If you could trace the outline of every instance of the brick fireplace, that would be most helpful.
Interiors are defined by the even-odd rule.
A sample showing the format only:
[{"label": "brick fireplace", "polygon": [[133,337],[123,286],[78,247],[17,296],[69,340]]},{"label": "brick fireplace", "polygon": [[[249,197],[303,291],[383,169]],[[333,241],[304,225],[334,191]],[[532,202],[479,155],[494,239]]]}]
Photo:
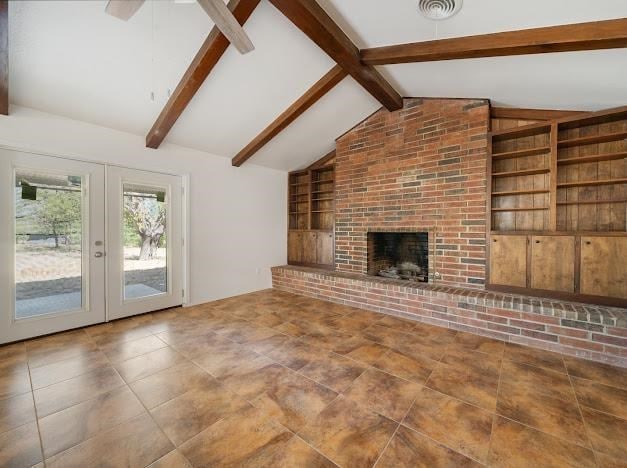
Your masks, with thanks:
[{"label": "brick fireplace", "polygon": [[487,135],[489,122],[489,103],[483,100],[435,99],[406,99],[404,109],[392,113],[380,110],[337,140],[336,153],[336,267],[338,271],[368,273],[368,231],[428,231],[434,245],[430,266],[431,279],[443,284],[476,288],[481,288],[485,281],[485,244]]},{"label": "brick fireplace", "polygon": [[[273,286],[278,289],[486,336],[501,340],[627,367],[627,310],[485,291],[486,187],[487,134],[489,126],[489,104],[483,100],[439,99],[406,99],[402,110],[391,112],[380,110],[337,140],[335,166],[335,271],[289,266],[272,268]],[[426,270],[428,282],[417,281],[406,273],[384,277],[372,275],[404,261],[412,262]]]}]

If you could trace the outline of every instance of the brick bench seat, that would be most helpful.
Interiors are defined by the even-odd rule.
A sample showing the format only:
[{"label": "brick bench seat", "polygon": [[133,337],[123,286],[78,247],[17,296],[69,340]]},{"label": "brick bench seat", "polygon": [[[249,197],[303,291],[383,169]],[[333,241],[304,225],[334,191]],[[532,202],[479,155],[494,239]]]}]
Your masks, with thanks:
[{"label": "brick bench seat", "polygon": [[280,290],[375,311],[404,317],[441,326],[561,353],[627,367],[627,309],[576,303],[557,300],[422,283],[408,284],[406,281],[298,266],[277,266],[272,269],[273,287]]}]

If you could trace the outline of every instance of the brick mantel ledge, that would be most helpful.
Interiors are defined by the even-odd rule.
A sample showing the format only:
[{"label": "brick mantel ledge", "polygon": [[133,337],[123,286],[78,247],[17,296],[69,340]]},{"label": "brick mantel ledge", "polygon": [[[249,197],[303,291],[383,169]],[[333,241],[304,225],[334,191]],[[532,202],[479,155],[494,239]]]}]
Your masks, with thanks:
[{"label": "brick mantel ledge", "polygon": [[405,281],[345,272],[332,271],[298,266],[278,266],[272,268],[273,287],[280,290],[424,322],[561,353],[627,367],[627,309],[599,306],[478,290],[422,283],[409,284]]}]

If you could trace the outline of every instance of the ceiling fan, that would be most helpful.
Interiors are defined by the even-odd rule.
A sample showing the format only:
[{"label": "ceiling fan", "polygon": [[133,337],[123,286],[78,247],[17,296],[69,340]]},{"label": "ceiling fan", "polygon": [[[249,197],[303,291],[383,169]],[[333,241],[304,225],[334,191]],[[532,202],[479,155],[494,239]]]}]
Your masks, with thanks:
[{"label": "ceiling fan", "polygon": [[[196,0],[222,33],[237,49],[242,55],[254,50],[254,46],[242,27],[222,0]],[[143,4],[145,0],[109,0],[105,8],[106,13],[122,20],[127,21],[136,13]]]}]

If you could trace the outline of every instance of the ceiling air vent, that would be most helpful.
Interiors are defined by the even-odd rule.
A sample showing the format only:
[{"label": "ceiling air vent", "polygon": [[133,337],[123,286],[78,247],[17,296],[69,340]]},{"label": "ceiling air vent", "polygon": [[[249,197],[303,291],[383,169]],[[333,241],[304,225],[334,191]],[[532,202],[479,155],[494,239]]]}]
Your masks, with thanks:
[{"label": "ceiling air vent", "polygon": [[445,20],[455,15],[461,8],[463,0],[419,0],[418,10],[425,17],[431,20]]}]

